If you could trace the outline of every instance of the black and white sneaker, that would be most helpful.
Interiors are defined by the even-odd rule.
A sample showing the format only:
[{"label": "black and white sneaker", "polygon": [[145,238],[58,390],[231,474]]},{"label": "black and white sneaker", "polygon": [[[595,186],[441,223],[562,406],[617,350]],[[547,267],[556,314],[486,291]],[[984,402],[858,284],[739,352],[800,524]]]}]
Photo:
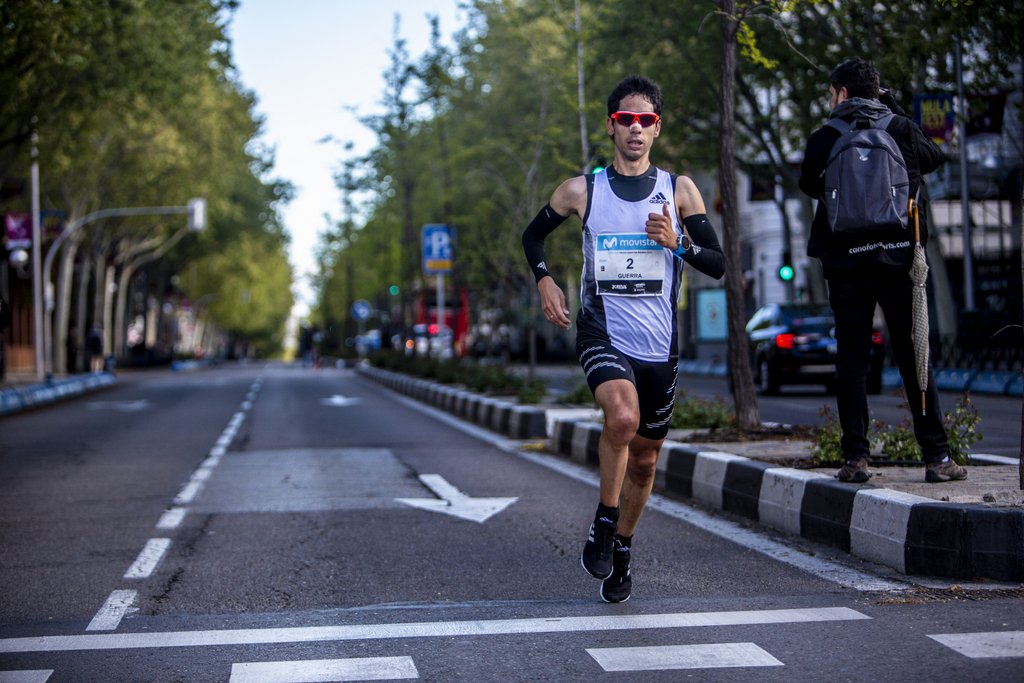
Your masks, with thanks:
[{"label": "black and white sneaker", "polygon": [[613,571],[611,576],[602,582],[600,593],[602,599],[609,603],[619,603],[628,600],[631,594],[631,587],[632,583],[630,570],[631,548],[623,544],[616,538],[613,559]]},{"label": "black and white sneaker", "polygon": [[616,522],[606,517],[597,517],[591,526],[588,539],[584,547],[581,558],[581,563],[584,569],[596,579],[605,580],[613,574],[613,559],[614,541],[617,528]]}]

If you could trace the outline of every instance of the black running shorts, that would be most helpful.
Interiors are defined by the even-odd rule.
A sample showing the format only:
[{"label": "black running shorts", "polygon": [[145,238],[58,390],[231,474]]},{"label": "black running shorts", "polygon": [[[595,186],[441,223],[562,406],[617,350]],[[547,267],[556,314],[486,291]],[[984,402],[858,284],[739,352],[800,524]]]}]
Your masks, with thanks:
[{"label": "black running shorts", "polygon": [[653,362],[640,361],[625,355],[613,347],[609,340],[591,336],[577,336],[576,353],[585,375],[589,387],[593,393],[601,383],[616,379],[626,379],[636,386],[639,401],[640,421],[637,434],[650,440],[661,440],[667,436],[674,406],[677,371],[677,357],[670,357],[667,361]]}]

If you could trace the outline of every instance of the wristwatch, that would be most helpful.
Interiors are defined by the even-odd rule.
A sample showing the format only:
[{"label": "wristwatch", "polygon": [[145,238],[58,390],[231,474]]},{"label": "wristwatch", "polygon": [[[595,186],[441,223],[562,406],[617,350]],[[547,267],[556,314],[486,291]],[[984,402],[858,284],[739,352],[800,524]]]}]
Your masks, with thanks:
[{"label": "wristwatch", "polygon": [[690,239],[684,234],[680,233],[677,243],[677,247],[674,251],[675,254],[680,257],[690,249],[691,245]]}]

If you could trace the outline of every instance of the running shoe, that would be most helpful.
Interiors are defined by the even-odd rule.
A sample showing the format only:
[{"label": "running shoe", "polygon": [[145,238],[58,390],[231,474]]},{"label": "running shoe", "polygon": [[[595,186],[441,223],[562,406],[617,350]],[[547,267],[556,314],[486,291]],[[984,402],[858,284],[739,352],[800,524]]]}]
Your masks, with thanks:
[{"label": "running shoe", "polygon": [[629,546],[624,546],[616,538],[613,559],[613,571],[611,576],[602,582],[600,593],[602,599],[609,603],[619,603],[628,600],[631,594],[631,575],[630,568],[631,550]]},{"label": "running shoe", "polygon": [[602,580],[609,578],[613,571],[613,561],[614,541],[617,528],[616,522],[606,517],[598,517],[592,524],[587,541],[582,552],[581,563],[584,569],[594,578]]}]

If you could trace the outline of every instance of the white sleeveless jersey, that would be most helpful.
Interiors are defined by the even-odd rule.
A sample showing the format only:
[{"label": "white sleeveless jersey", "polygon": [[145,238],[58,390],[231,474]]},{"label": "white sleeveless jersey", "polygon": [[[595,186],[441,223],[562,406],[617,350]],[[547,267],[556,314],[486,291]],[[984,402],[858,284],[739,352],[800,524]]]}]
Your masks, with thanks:
[{"label": "white sleeveless jersey", "polygon": [[646,237],[645,226],[649,213],[661,213],[667,203],[676,235],[681,233],[674,197],[673,178],[668,172],[656,168],[657,176],[652,194],[638,201],[625,201],[614,194],[605,171],[594,175],[589,204],[583,228],[583,266],[578,334],[594,334],[607,337],[613,346],[629,356],[642,361],[664,361],[677,354],[675,310],[683,262],[670,251]]}]

